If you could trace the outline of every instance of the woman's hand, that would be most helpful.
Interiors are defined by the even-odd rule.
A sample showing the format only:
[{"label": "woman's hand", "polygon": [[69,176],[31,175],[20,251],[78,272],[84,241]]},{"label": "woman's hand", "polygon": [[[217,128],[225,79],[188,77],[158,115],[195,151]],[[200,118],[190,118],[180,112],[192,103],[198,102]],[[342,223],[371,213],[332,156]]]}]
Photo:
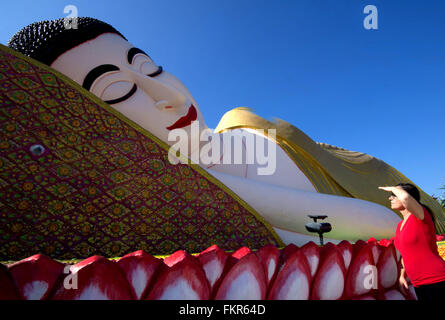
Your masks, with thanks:
[{"label": "woman's hand", "polygon": [[[399,202],[400,201],[404,208],[414,215],[420,220],[424,220],[424,211],[423,206],[406,191],[400,186],[384,186],[378,187],[378,189],[393,193]],[[399,210],[401,209],[396,209]]]},{"label": "woman's hand", "polygon": [[377,188],[385,191],[391,192],[397,187],[391,186],[388,186],[384,187],[379,187]]},{"label": "woman's hand", "polygon": [[400,289],[403,293],[407,294],[409,290],[409,284],[405,276],[404,272],[402,272],[399,278],[399,287]]}]

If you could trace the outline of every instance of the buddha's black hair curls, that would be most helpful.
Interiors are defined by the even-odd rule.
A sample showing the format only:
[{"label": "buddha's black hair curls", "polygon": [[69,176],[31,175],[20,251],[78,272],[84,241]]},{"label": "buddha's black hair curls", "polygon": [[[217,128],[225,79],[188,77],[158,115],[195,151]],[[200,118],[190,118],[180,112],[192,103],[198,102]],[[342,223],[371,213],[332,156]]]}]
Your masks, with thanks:
[{"label": "buddha's black hair curls", "polygon": [[12,37],[8,43],[9,47],[41,62],[47,65],[51,65],[59,56],[73,48],[104,33],[114,33],[127,40],[120,32],[110,25],[97,19],[86,17],[78,17],[76,22],[71,20],[70,24],[71,28],[67,28],[66,18],[48,21],[48,20],[33,23],[25,27],[19,31]]}]

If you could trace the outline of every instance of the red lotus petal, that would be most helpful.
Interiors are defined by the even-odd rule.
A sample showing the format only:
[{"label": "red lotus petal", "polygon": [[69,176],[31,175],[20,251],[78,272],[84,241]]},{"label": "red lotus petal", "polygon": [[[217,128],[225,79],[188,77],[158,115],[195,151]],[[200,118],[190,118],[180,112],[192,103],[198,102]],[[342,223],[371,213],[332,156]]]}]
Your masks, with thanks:
[{"label": "red lotus petal", "polygon": [[376,299],[373,295],[369,295],[370,294],[366,295],[358,296],[350,298],[350,300],[376,300]]},{"label": "red lotus petal", "polygon": [[[122,271],[117,264],[112,262],[105,258],[100,256],[92,256],[70,267],[71,274],[66,277],[54,295],[53,299],[58,300],[127,300],[134,299],[131,293],[130,287]],[[66,287],[67,284],[72,285],[77,282],[77,289],[74,289],[70,286]]]},{"label": "red lotus petal", "polygon": [[268,245],[259,249],[256,253],[258,258],[262,264],[265,271],[266,277],[266,285],[268,286],[276,274],[278,269],[280,255],[280,251],[276,247],[272,245]]},{"label": "red lotus petal", "polygon": [[299,247],[292,243],[291,243],[281,250],[280,255],[280,264],[284,264],[290,256],[292,256],[297,250],[298,252]]},{"label": "red lotus petal", "polygon": [[9,272],[8,271],[7,267],[2,264],[0,264],[0,300],[17,300],[21,299],[14,284],[13,279]]},{"label": "red lotus petal", "polygon": [[9,271],[17,287],[19,293],[25,300],[42,300],[47,299],[50,293],[54,287],[57,281],[63,274],[65,265],[55,261],[45,255],[37,254],[17,262],[9,266]]},{"label": "red lotus petal", "polygon": [[372,237],[368,239],[367,242],[368,243],[377,243],[377,240],[374,238]]},{"label": "red lotus petal", "polygon": [[211,292],[218,286],[224,272],[226,268],[226,262],[228,261],[229,255],[225,251],[214,245],[199,254],[197,258],[201,264],[206,276],[210,286]]},{"label": "red lotus petal", "polygon": [[337,247],[340,251],[343,257],[346,270],[348,270],[352,259],[353,251],[351,243],[345,240],[342,240],[337,246]]},{"label": "red lotus petal", "polygon": [[381,251],[381,247],[376,243],[378,242],[371,242],[367,244],[371,247],[371,249],[375,265],[377,264],[380,256]]},{"label": "red lotus petal", "polygon": [[250,253],[239,260],[229,271],[222,281],[220,287],[219,287],[215,296],[215,300],[261,300],[265,299],[267,287],[266,286],[266,280],[265,273],[261,264],[261,263],[255,254]]},{"label": "red lotus petal", "polygon": [[289,257],[281,270],[278,274],[270,289],[268,296],[268,299],[273,300],[308,300],[310,296],[311,278],[311,274],[310,267],[305,256],[304,255],[302,250],[298,250]]},{"label": "red lotus petal", "polygon": [[311,294],[312,300],[337,300],[341,298],[343,294],[346,277],[346,271],[342,254],[340,252],[334,244],[327,244],[322,250],[320,264],[312,285]]},{"label": "red lotus petal", "polygon": [[327,243],[323,245],[323,246],[319,248],[320,256],[320,263],[324,256],[326,255],[330,253],[331,253],[332,250],[336,249],[337,246],[331,242],[327,242]]},{"label": "red lotus petal", "polygon": [[210,288],[204,271],[198,262],[190,256],[184,257],[184,259],[170,267],[163,270],[155,282],[146,299],[151,300],[208,300],[210,297]]},{"label": "red lotus petal", "polygon": [[118,265],[124,273],[132,291],[133,296],[137,299],[142,299],[146,295],[155,273],[162,263],[162,261],[141,250],[134,252],[126,255],[117,261]]},{"label": "red lotus petal", "polygon": [[353,258],[360,252],[363,247],[367,245],[367,243],[366,242],[362,240],[358,240],[352,245],[353,247]]},{"label": "red lotus petal", "polygon": [[292,243],[290,243],[284,248],[280,250],[279,265],[278,263],[277,273],[282,269],[285,263],[286,263],[290,256],[292,256],[295,252],[299,250],[299,247]]},{"label": "red lotus petal", "polygon": [[399,273],[396,257],[395,249],[392,244],[389,246],[384,248],[380,256],[379,261],[377,265],[378,275],[378,284],[379,290],[387,289],[395,285],[398,279]]},{"label": "red lotus petal", "polygon": [[186,258],[192,256],[187,252],[182,250],[178,250],[169,256],[163,259],[164,263],[168,266],[171,267],[180,262]]},{"label": "red lotus petal", "polygon": [[197,256],[199,257],[199,256],[209,252],[217,250],[222,250],[217,246],[219,245],[214,244],[198,254]]},{"label": "red lotus petal", "polygon": [[377,275],[377,271],[374,263],[374,259],[372,254],[372,250],[371,246],[366,244],[362,246],[360,251],[356,253],[351,262],[348,272],[346,282],[345,295],[348,297],[358,296],[366,294],[370,292],[372,288],[377,286],[376,279]]},{"label": "red lotus petal", "polygon": [[381,246],[386,247],[390,245],[391,244],[393,243],[390,240],[386,239],[382,239],[377,243]]},{"label": "red lotus petal", "polygon": [[379,300],[406,300],[406,299],[401,292],[395,289],[390,289],[392,290],[389,290],[380,295],[379,296]]},{"label": "red lotus petal", "polygon": [[227,272],[241,259],[245,256],[251,253],[251,250],[247,247],[241,247],[230,255],[227,260],[226,263],[226,264],[225,273],[224,272],[223,274],[223,278]]},{"label": "red lotus petal", "polygon": [[233,257],[238,260],[239,260],[245,256],[251,253],[251,250],[247,247],[241,247],[232,254],[232,258]]},{"label": "red lotus petal", "polygon": [[314,243],[315,242],[310,241],[300,248],[303,254],[306,258],[311,271],[311,277],[314,277],[318,268],[320,257],[320,250],[319,246]]}]

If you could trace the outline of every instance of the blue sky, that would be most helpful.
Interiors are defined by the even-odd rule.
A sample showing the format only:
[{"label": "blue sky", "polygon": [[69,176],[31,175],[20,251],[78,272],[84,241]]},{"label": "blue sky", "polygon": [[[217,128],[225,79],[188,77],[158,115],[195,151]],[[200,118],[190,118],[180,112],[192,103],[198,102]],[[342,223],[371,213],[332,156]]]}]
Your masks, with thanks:
[{"label": "blue sky", "polygon": [[[292,123],[316,141],[370,154],[393,166],[430,194],[442,194],[440,187],[445,184],[445,79],[445,1],[307,0],[178,0],[112,1],[14,1],[2,2],[0,37],[0,43],[5,44],[16,31],[32,22],[65,17],[64,7],[71,4],[77,6],[79,16],[91,16],[110,23],[134,44],[149,53],[156,62],[181,79],[187,86],[199,104],[209,127],[215,128],[222,115],[233,107],[247,106],[266,119],[280,118]],[[363,27],[364,7],[370,3],[378,8],[378,30],[367,30]]]}]

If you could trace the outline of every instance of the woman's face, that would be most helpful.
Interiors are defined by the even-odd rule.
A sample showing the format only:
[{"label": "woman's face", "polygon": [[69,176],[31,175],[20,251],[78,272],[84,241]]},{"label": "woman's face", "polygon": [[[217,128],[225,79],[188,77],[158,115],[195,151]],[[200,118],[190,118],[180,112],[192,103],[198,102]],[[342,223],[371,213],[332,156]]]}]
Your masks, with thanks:
[{"label": "woman's face", "polygon": [[391,209],[396,210],[403,210],[405,209],[402,203],[395,195],[391,194],[389,197],[390,202],[391,206]]},{"label": "woman's face", "polygon": [[175,141],[168,142],[168,133],[174,129],[182,128],[190,134],[190,125],[192,121],[199,120],[200,131],[207,128],[200,110],[194,99],[181,81],[155,64],[149,56],[118,35],[110,33],[105,33],[66,52],[53,62],[51,67],[66,75],[109,104],[118,111],[171,146]]}]

